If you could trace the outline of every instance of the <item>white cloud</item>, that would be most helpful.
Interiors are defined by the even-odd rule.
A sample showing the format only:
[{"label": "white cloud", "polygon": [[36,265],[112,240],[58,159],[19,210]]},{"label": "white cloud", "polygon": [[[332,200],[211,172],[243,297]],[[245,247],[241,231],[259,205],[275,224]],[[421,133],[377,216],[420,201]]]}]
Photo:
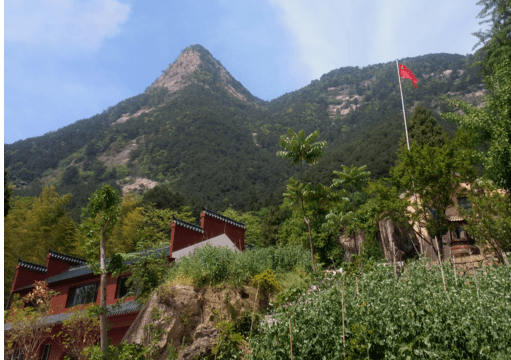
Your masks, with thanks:
[{"label": "white cloud", "polygon": [[130,5],[123,4],[116,0],[5,0],[5,43],[19,43],[28,45],[48,47],[65,52],[76,50],[97,50],[104,39],[114,37],[120,30],[120,25],[127,20],[130,10]]},{"label": "white cloud", "polygon": [[455,0],[448,2],[444,0],[411,1],[407,0],[379,0],[378,2],[366,0],[318,0],[313,2],[308,0],[266,0],[281,10],[281,20],[285,27],[292,33],[300,60],[311,79],[318,78],[323,74],[337,68],[350,65],[362,66],[390,61],[399,58],[442,52],[466,54],[470,52],[477,39],[470,34],[479,28],[477,15],[481,8],[475,4],[466,5],[466,0]]}]

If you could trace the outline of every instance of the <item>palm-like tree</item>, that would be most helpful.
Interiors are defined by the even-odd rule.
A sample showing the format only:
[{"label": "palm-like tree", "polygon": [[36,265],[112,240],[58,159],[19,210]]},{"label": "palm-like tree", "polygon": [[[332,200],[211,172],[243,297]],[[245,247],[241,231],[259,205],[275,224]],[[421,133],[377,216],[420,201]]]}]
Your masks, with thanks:
[{"label": "palm-like tree", "polygon": [[297,133],[290,129],[288,129],[289,136],[283,135],[280,138],[280,145],[284,150],[278,151],[276,155],[285,158],[290,159],[292,165],[300,164],[300,182],[296,182],[292,178],[287,187],[287,192],[285,195],[301,206],[304,220],[308,228],[310,244],[311,260],[314,273],[315,271],[314,258],[310,220],[307,218],[304,205],[304,199],[307,195],[310,189],[310,184],[303,184],[303,162],[310,164],[316,163],[323,155],[323,149],[328,145],[326,141],[313,142],[320,136],[318,130],[306,137],[304,129]]}]

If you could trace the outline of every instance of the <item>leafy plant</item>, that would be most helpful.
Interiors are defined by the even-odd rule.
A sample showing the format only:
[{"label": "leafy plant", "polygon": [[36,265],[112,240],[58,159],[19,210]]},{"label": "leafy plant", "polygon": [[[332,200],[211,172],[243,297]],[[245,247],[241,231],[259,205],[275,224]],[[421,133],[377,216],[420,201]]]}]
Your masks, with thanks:
[{"label": "leafy plant", "polygon": [[[363,270],[357,280],[358,267],[352,275],[346,276],[344,285],[341,277],[335,277],[319,286],[323,290],[304,295],[296,303],[274,309],[271,321],[265,321],[258,336],[251,340],[252,359],[290,359],[290,322],[292,331],[293,347],[293,357],[297,359],[380,359],[384,358],[401,359],[419,358],[456,359],[505,359],[511,351],[511,309],[508,304],[511,291],[511,269],[505,266],[489,267],[477,271],[479,297],[474,283],[469,276],[455,283],[453,267],[443,264],[448,285],[447,293],[443,291],[443,283],[439,267],[421,261],[408,262],[399,280],[394,279],[392,267],[381,263],[376,263]],[[345,311],[345,348],[342,341],[343,298]]]},{"label": "leafy plant", "polygon": [[228,321],[223,321],[216,325],[219,331],[219,334],[215,341],[215,344],[212,349],[212,353],[215,355],[215,359],[221,360],[240,359],[242,354],[241,347],[244,343],[244,339],[243,335],[235,331],[234,324]]}]

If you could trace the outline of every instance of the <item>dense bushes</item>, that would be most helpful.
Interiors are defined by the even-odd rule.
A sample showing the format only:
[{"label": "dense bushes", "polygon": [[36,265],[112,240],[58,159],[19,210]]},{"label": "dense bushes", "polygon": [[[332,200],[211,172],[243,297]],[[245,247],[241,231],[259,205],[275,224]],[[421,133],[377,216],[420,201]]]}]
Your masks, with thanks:
[{"label": "dense bushes", "polygon": [[[456,279],[452,267],[446,270],[448,291],[444,292],[439,268],[426,266],[423,262],[415,262],[408,265],[398,280],[394,280],[392,267],[377,265],[362,274],[357,284],[355,277],[347,276],[345,280],[344,296],[345,306],[345,329],[343,325],[342,303],[343,281],[339,276],[327,290],[307,295],[291,306],[276,309],[272,325],[266,326],[258,337],[252,341],[253,359],[290,359],[290,325],[292,329],[293,359],[343,359],[345,354],[347,359],[407,359],[420,358],[443,359],[508,359],[511,352],[511,267],[486,268],[482,271],[477,272],[477,283],[473,276],[469,275]],[[343,347],[343,330],[345,331],[345,347]]]},{"label": "dense bushes", "polygon": [[311,272],[310,253],[304,251],[298,246],[282,247],[278,248],[274,247],[263,248],[252,251],[246,251],[242,253],[236,253],[226,248],[217,248],[208,245],[197,250],[188,257],[181,258],[169,271],[168,277],[169,281],[187,282],[197,286],[215,285],[224,282],[236,285],[246,284],[250,279],[268,269],[278,273],[296,270]]}]

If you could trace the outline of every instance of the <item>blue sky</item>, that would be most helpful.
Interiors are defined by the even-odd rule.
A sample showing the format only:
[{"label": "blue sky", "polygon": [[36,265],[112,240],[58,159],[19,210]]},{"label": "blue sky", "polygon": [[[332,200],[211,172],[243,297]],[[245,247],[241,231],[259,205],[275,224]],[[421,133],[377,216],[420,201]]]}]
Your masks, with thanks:
[{"label": "blue sky", "polygon": [[179,54],[186,46],[202,44],[255,96],[268,100],[303,87],[330,70],[349,65],[361,67],[402,58],[442,52],[464,54],[471,53],[476,40],[471,34],[481,28],[476,17],[481,8],[474,0],[296,0],[211,0],[207,1],[97,0],[4,0],[4,142],[9,143],[46,133],[99,113],[125,99],[143,92]]}]

